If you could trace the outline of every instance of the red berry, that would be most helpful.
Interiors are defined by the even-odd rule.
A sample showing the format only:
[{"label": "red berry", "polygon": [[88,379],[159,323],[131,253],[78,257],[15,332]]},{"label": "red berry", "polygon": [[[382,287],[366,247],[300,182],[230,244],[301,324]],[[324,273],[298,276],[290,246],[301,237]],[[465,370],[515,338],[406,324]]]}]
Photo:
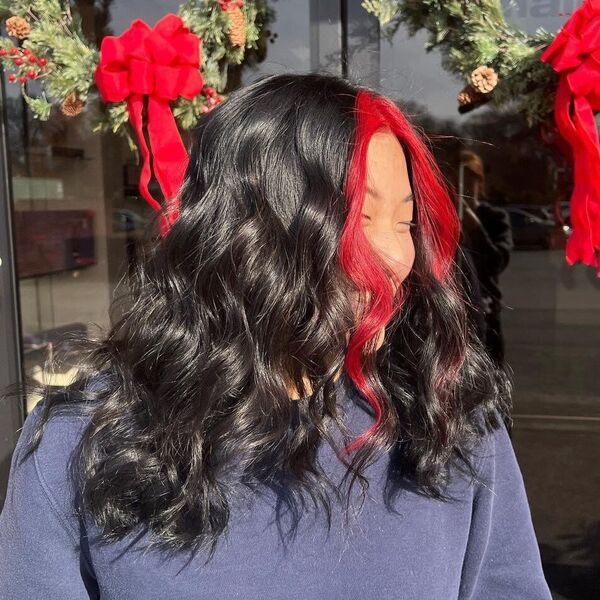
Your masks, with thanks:
[{"label": "red berry", "polygon": [[35,78],[37,74],[33,69],[32,69],[27,72],[27,76],[31,79]]},{"label": "red berry", "polygon": [[14,82],[16,79],[16,75],[14,73],[10,73],[12,74],[9,74],[8,79],[10,82]]},{"label": "red berry", "polygon": [[19,80],[23,85],[26,81],[26,78],[24,76],[20,76],[19,79]]},{"label": "red berry", "polygon": [[43,57],[37,59],[39,64],[42,66],[45,66],[47,63],[47,59]]},{"label": "red berry", "polygon": [[206,113],[210,111],[210,108],[206,105],[205,105],[201,107],[201,111],[202,113]]},{"label": "red berry", "polygon": [[35,63],[37,62],[37,58],[33,55],[30,55],[29,58],[29,62],[31,63]]},{"label": "red berry", "polygon": [[12,47],[10,51],[10,54],[14,56],[15,55],[18,53],[18,49],[16,47]]},{"label": "red berry", "polygon": [[215,90],[213,87],[207,86],[204,91],[206,96],[210,97],[214,96],[215,92]]},{"label": "red berry", "polygon": [[22,58],[18,57],[14,59],[14,64],[18,66],[21,66],[23,63],[24,62]]},{"label": "red berry", "polygon": [[25,48],[24,50],[23,48],[23,52],[25,55],[29,55],[31,54],[31,50],[29,48]]}]

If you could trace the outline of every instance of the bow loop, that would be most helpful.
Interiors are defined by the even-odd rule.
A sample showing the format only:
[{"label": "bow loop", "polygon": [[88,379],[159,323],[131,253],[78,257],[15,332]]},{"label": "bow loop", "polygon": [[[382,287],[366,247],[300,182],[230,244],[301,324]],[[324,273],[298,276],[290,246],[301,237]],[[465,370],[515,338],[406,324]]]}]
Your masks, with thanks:
[{"label": "bow loop", "polygon": [[146,61],[138,59],[131,59],[129,63],[129,68],[127,71],[128,76],[129,92],[143,95],[154,93],[155,87],[154,66],[150,63]]},{"label": "bow loop", "polygon": [[586,54],[597,55],[600,48],[600,14],[592,18],[583,31],[581,38],[581,51]]},{"label": "bow loop", "polygon": [[[98,88],[105,101],[112,102],[122,101],[131,93],[164,95],[165,98],[174,99],[181,95],[190,99],[200,92],[203,84],[202,77],[199,70],[201,43],[198,37],[190,33],[178,16],[170,14],[161,19],[153,29],[139,19],[135,20],[129,29],[120,36],[107,36],[102,40],[100,61],[95,77]],[[174,80],[168,82],[169,92],[165,95],[163,89],[166,74]]]}]

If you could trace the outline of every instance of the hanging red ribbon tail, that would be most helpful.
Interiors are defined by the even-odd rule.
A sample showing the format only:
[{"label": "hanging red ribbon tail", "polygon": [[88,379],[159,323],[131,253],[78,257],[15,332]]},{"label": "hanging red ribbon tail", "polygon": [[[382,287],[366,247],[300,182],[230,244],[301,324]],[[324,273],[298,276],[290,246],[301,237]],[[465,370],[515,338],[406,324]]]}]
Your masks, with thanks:
[{"label": "hanging red ribbon tail", "polygon": [[[168,103],[150,96],[148,107],[148,133],[153,152],[154,168],[155,176],[161,187],[164,196],[167,200],[167,206],[164,216],[163,228],[168,229],[179,216],[179,207],[180,201],[178,196],[189,160],[188,153],[178,132],[176,123]],[[166,131],[172,134],[166,135]]]},{"label": "hanging red ribbon tail", "polygon": [[566,259],[570,265],[580,262],[596,268],[600,278],[600,142],[593,112],[600,109],[600,0],[585,0],[583,4],[576,10],[558,34],[554,41],[541,56],[541,60],[550,64],[560,77],[555,100],[555,118],[557,129],[572,149],[574,172],[574,185],[570,203],[572,232],[567,242]]},{"label": "hanging red ribbon tail", "polygon": [[[99,91],[106,102],[120,102],[126,100],[131,124],[137,136],[142,162],[139,184],[140,194],[155,211],[160,212],[160,233],[164,238],[179,215],[180,205],[179,194],[189,159],[169,103],[181,96],[191,99],[202,90],[203,82],[200,70],[200,39],[189,32],[181,18],[173,14],[168,14],[157,23],[153,29],[139,19],[134,21],[129,29],[120,36],[107,36],[102,40],[100,62],[94,75]],[[164,207],[150,192],[149,186],[153,171],[165,201]],[[147,127],[149,146],[144,137],[144,121]],[[144,99],[148,97],[147,114],[144,116]]]}]

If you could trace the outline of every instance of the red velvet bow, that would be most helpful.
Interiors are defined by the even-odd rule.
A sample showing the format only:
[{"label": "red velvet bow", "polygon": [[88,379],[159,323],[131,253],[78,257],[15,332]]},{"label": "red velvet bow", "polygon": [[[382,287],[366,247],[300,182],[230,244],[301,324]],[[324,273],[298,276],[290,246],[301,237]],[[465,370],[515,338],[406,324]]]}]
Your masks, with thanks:
[{"label": "red velvet bow", "polygon": [[105,102],[127,101],[130,122],[136,131],[143,158],[139,187],[141,194],[156,211],[161,211],[161,204],[149,192],[148,185],[151,177],[150,152],[145,140],[143,129],[144,96],[148,96],[147,117],[147,130],[151,149],[154,172],[163,194],[167,209],[160,217],[161,235],[165,236],[180,212],[178,195],[189,159],[170,107],[170,102],[181,96],[191,99],[202,90],[203,80],[199,69],[201,40],[195,35],[190,33],[181,18],[173,14],[167,14],[152,28],[140,19],[133,21],[129,29],[119,36],[107,36],[102,40],[100,62],[95,72],[95,82]]},{"label": "red velvet bow", "polygon": [[566,259],[571,265],[578,261],[596,267],[600,277],[600,144],[593,111],[600,110],[600,0],[585,0],[583,4],[576,10],[541,57],[542,61],[549,63],[560,76],[555,102],[555,118],[558,129],[573,150],[574,166],[574,187],[571,199],[571,219],[573,231],[567,243]]}]

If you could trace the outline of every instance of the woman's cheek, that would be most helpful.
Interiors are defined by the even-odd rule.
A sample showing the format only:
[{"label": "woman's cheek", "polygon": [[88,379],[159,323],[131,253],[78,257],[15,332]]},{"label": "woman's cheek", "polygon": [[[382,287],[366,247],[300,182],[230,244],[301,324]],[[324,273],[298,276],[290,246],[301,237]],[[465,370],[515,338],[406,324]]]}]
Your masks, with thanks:
[{"label": "woman's cheek", "polygon": [[405,256],[406,257],[401,269],[401,281],[404,281],[411,271],[414,265],[416,253],[415,248],[414,242],[411,235],[409,238],[410,242],[407,242],[407,246]]},{"label": "woman's cheek", "polygon": [[415,259],[415,248],[412,236],[408,236],[407,240],[402,245],[401,251],[397,259],[392,262],[394,263],[389,263],[391,268],[394,273],[396,280],[392,282],[393,287],[395,292],[397,288],[409,275],[414,265]]}]

